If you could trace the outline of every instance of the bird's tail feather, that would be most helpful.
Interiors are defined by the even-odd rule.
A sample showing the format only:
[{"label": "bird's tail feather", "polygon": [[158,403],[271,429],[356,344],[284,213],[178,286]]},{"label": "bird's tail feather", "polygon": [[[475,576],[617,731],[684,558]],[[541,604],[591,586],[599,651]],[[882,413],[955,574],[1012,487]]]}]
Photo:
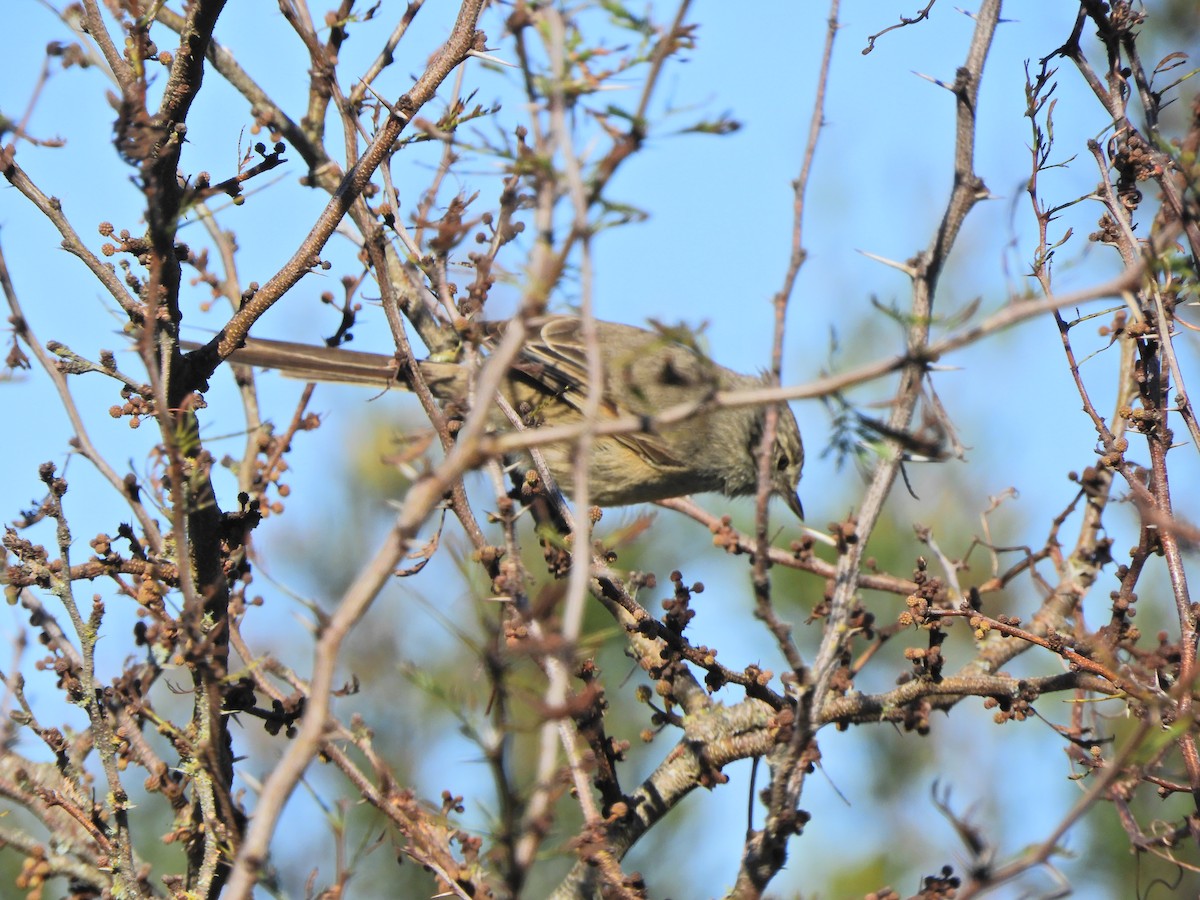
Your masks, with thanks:
[{"label": "bird's tail feather", "polygon": [[[396,387],[407,389],[406,379],[401,378],[398,360],[393,356],[334,347],[323,347],[283,341],[256,339],[247,339],[244,345],[232,354],[230,361],[237,364],[277,370],[286,376],[312,382],[352,384],[380,388]],[[197,349],[203,345],[182,340],[181,347],[185,350]]]}]

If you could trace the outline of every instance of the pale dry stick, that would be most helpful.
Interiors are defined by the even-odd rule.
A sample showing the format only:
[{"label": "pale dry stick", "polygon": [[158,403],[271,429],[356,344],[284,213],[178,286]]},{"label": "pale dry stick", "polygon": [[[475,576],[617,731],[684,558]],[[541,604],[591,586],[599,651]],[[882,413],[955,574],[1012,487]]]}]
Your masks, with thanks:
[{"label": "pale dry stick", "polygon": [[[578,731],[566,706],[571,673],[558,654],[568,652],[564,650],[545,655],[544,664],[549,683],[546,699],[549,713],[555,719],[543,727],[540,737],[536,782],[527,805],[524,832],[516,847],[515,856],[518,865],[527,869],[534,861],[534,854],[541,841],[529,826],[548,811],[557,765],[557,747],[562,745],[577,798],[586,822],[600,821],[600,814],[593,798],[583,753],[580,749]],[[534,640],[546,642],[546,635],[539,622],[529,619],[526,623]]]},{"label": "pale dry stick", "polygon": [[220,257],[225,276],[221,285],[221,293],[235,310],[241,301],[240,280],[238,276],[236,252],[230,241],[231,232],[224,232],[217,221],[215,213],[206,202],[197,202],[194,208],[197,217],[207,232]]},{"label": "pale dry stick", "polygon": [[[407,227],[400,218],[396,217],[392,227],[399,240],[407,254],[415,261],[420,260],[423,254],[420,247]],[[388,193],[394,204],[398,204],[398,197],[393,186]]]},{"label": "pale dry stick", "polygon": [[[537,787],[524,816],[526,825],[537,820],[547,808],[557,753],[552,731],[557,730],[570,770],[586,826],[600,822],[600,812],[595,803],[578,744],[577,728],[563,712],[570,693],[570,676],[566,663],[573,655],[581,631],[593,563],[591,547],[592,521],[589,508],[589,462],[594,435],[586,429],[580,437],[575,464],[575,502],[577,513],[572,529],[571,567],[562,615],[562,656],[551,654],[545,658],[550,679],[546,694],[546,706],[556,713],[556,719],[543,725],[539,755]],[[558,9],[547,6],[542,12],[548,24],[547,44],[552,73],[549,103],[551,140],[560,147],[574,214],[573,230],[581,236],[581,318],[589,385],[602,385],[604,378],[592,312],[590,243],[587,234],[587,201],[566,115],[566,103],[563,86],[566,77],[565,24]],[[516,848],[516,862],[522,866],[530,866],[538,841],[532,829],[527,827]],[[584,396],[581,411],[585,425],[599,420],[602,391],[589,389]]]},{"label": "pale dry stick", "polygon": [[[545,723],[541,732],[534,784],[525,806],[523,836],[518,840],[514,849],[514,858],[519,868],[528,869],[533,863],[542,838],[531,824],[541,820],[550,809],[557,770],[557,746],[563,745],[577,795],[585,808],[595,814],[575,725],[564,713],[571,674],[558,656],[552,653],[542,659],[549,686],[545,703],[555,717],[554,721]],[[534,447],[530,452],[535,469],[547,490],[550,501],[570,533],[576,533],[575,517],[559,491],[542,454]],[[523,419],[502,395],[497,395],[494,401],[516,430],[525,428]],[[525,624],[534,640],[545,646],[549,643],[540,622],[532,618],[525,618]],[[599,564],[599,560],[592,560],[593,569]]]},{"label": "pale dry stick", "polygon": [[[989,504],[987,508],[980,511],[980,531],[983,537],[977,543],[984,548],[990,561],[991,582],[996,582],[1001,574],[1000,551],[993,536],[990,521],[991,514],[1000,508],[1006,501],[1016,499],[1018,493],[1015,487],[1004,488],[998,495],[988,495]],[[973,549],[969,547],[966,552],[968,557]]]},{"label": "pale dry stick", "polygon": [[[547,178],[538,178],[535,182],[536,187],[533,219],[535,239],[530,254],[522,300],[522,308],[538,309],[546,304],[550,291],[559,277],[562,268],[557,265],[550,236],[554,234],[554,210],[558,200],[552,183]],[[540,158],[554,160],[558,151],[555,135],[552,130],[548,133],[543,129],[535,105],[533,113],[529,116],[531,132],[539,137],[534,149]],[[566,238],[567,245],[563,249],[564,253],[568,252],[573,230]]]},{"label": "pale dry stick", "polygon": [[[558,769],[557,747],[562,744],[577,795],[586,815],[592,818],[599,817],[591,794],[575,724],[566,713],[566,700],[568,696],[571,673],[560,656],[569,653],[578,637],[579,626],[575,625],[575,637],[560,651],[546,654],[542,660],[549,686],[545,703],[555,719],[542,727],[534,785],[525,806],[523,837],[518,841],[513,856],[522,869],[532,866],[541,838],[532,824],[541,820],[550,808]],[[577,534],[575,518],[562,496],[540,451],[534,448],[529,451],[536,469],[569,533]],[[525,427],[521,417],[501,395],[494,400],[515,429]],[[527,617],[524,622],[534,640],[546,646],[549,642],[540,622]],[[602,561],[592,558],[591,567],[597,568]],[[573,560],[579,552],[576,545]]]},{"label": "pale dry stick", "polygon": [[[542,820],[548,813],[552,803],[558,768],[558,746],[563,746],[577,796],[586,816],[594,818],[598,815],[587,778],[584,756],[580,749],[578,731],[562,701],[557,706],[547,707],[555,721],[544,726],[541,731],[534,782],[525,806],[522,833],[513,850],[513,859],[520,870],[528,870],[532,865],[544,838],[533,824]],[[566,690],[558,687],[569,684],[571,673],[559,656],[552,653],[542,657],[541,663],[551,687],[547,694],[547,704],[554,699],[557,691],[563,690],[562,699],[566,699]],[[545,645],[549,642],[540,622],[527,617],[524,621],[533,640]],[[600,562],[593,559],[593,567]]]},{"label": "pale dry stick", "polygon": [[930,11],[938,0],[931,0],[924,8],[917,11],[916,15],[911,18],[900,14],[898,23],[886,27],[874,34],[868,36],[867,44],[861,52],[864,56],[874,51],[877,40],[889,32],[917,24],[929,18]]},{"label": "pale dry stick", "polygon": [[[573,230],[580,235],[580,296],[581,334],[584,344],[587,370],[586,391],[580,410],[584,422],[591,425],[600,419],[603,391],[596,387],[606,383],[592,308],[593,277],[585,189],[566,114],[567,104],[563,87],[566,77],[566,25],[558,8],[545,7],[549,27],[549,54],[553,77],[549,105],[550,119],[562,151],[563,167],[573,211]],[[574,500],[578,511],[572,537],[573,554],[563,621],[563,636],[568,646],[573,648],[580,635],[592,561],[589,468],[594,433],[586,430],[580,437],[575,463]],[[559,685],[563,695],[559,700],[565,699],[566,685]]]}]

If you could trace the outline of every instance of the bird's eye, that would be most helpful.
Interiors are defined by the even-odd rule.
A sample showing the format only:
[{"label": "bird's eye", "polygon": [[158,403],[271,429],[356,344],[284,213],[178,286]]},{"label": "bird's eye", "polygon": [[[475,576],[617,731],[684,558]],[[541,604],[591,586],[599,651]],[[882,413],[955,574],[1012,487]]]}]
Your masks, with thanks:
[{"label": "bird's eye", "polygon": [[777,471],[783,471],[789,468],[790,463],[787,454],[781,454],[778,458],[776,464]]}]

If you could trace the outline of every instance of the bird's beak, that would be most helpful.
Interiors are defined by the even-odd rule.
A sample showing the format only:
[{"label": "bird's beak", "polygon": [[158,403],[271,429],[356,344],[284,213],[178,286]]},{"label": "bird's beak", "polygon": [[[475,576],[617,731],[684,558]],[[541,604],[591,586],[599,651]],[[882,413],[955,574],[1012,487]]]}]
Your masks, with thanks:
[{"label": "bird's beak", "polygon": [[789,508],[803,521],[805,516],[801,501],[797,493],[792,491],[786,491],[782,495]]}]

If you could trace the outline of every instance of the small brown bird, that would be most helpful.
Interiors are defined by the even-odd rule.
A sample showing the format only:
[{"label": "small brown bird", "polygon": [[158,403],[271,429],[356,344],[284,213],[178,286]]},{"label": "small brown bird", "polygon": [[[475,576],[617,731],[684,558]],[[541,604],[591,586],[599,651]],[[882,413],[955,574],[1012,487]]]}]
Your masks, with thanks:
[{"label": "small brown bird", "polygon": [[[598,506],[619,506],[712,491],[731,496],[753,495],[757,487],[758,454],[766,415],[763,407],[703,408],[704,401],[717,392],[762,388],[764,379],[734,372],[711,361],[688,342],[665,331],[652,331],[624,324],[595,321],[604,377],[599,416],[608,420],[628,413],[651,421],[657,413],[679,404],[694,403],[704,410],[683,421],[635,433],[597,436],[593,441],[589,469],[589,497]],[[588,368],[579,318],[567,316],[548,316],[529,321],[530,334],[500,390],[529,426],[582,423]],[[404,388],[394,357],[344,349],[251,339],[230,358],[237,363],[278,369],[288,376],[314,381]],[[801,519],[804,513],[796,491],[804,460],[802,440],[794,415],[786,405],[779,407],[770,486]],[[434,396],[444,401],[465,399],[468,391],[468,370],[461,363],[424,360],[417,363]],[[562,441],[541,448],[547,464],[560,487],[570,495],[574,486],[574,444]],[[484,347],[493,346],[506,323],[484,323]],[[493,423],[498,430],[512,427],[497,410]]]}]

